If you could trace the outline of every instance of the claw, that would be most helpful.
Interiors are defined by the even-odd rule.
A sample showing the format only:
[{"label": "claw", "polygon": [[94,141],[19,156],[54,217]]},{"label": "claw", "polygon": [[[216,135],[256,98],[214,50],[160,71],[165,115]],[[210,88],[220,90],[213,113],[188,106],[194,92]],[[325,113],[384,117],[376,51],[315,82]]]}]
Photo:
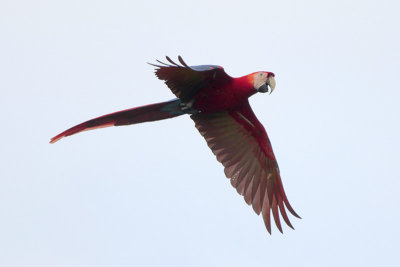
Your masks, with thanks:
[{"label": "claw", "polygon": [[185,112],[185,113],[192,114],[197,114],[199,111],[193,108],[194,100],[195,99],[193,99],[188,102],[181,102],[180,104],[181,110]]}]

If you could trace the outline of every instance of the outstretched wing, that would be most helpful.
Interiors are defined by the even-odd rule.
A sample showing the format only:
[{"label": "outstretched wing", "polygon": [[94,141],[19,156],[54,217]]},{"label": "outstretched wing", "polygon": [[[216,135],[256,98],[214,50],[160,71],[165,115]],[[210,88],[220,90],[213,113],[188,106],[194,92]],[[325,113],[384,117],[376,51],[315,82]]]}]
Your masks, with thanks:
[{"label": "outstretched wing", "polygon": [[150,64],[157,67],[155,73],[158,78],[165,81],[166,84],[177,97],[181,99],[182,102],[189,102],[196,94],[196,93],[205,88],[212,86],[219,86],[229,82],[233,79],[223,71],[225,70],[221,66],[211,65],[189,66],[185,63],[179,55],[178,59],[182,66],[174,62],[168,57],[165,57],[170,64],[164,63],[157,60],[161,65],[154,64]]},{"label": "outstretched wing", "polygon": [[195,123],[196,127],[208,143],[208,145],[216,156],[218,161],[222,163],[225,168],[225,175],[230,179],[231,183],[244,198],[247,204],[251,205],[257,214],[262,214],[268,232],[271,233],[270,212],[271,210],[277,227],[282,232],[279,216],[279,211],[287,225],[293,228],[285,211],[285,207],[295,216],[300,218],[293,209],[289,203],[283,188],[278,165],[265,129],[256,117],[247,101],[243,105],[233,110],[216,113],[199,113],[191,116]]}]

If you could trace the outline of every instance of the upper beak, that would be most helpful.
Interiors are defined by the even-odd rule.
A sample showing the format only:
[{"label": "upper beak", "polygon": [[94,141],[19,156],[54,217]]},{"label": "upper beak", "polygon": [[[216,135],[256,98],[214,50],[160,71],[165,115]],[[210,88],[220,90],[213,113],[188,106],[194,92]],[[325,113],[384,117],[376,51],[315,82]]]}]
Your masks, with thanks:
[{"label": "upper beak", "polygon": [[276,84],[275,80],[273,75],[270,75],[267,80],[267,83],[268,85],[271,89],[270,94],[272,93],[275,88]]}]

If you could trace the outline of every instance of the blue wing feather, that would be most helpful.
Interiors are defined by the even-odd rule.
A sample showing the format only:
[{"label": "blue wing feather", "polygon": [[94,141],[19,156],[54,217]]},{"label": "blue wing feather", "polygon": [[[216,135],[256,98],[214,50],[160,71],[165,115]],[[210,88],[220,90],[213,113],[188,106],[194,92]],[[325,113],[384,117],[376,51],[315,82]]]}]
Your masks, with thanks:
[{"label": "blue wing feather", "polygon": [[177,64],[168,57],[165,57],[170,64],[165,63],[157,60],[161,65],[151,64],[157,68],[155,73],[158,78],[165,81],[166,84],[177,97],[184,103],[191,101],[196,94],[203,89],[208,88],[212,85],[215,87],[231,81],[232,78],[227,74],[221,66],[215,65],[204,65],[188,66],[179,55],[178,59],[181,65]]},{"label": "blue wing feather", "polygon": [[222,70],[224,69],[220,66],[214,65],[198,65],[196,66],[190,66],[190,68],[196,71],[208,71],[217,69]]}]

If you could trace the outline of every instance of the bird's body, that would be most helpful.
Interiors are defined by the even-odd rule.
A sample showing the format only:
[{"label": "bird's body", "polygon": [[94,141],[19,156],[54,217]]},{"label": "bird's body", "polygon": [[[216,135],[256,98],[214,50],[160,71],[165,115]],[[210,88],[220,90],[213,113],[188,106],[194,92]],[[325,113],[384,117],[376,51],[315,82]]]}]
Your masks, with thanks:
[{"label": "bird's body", "polygon": [[200,92],[196,95],[195,99],[194,108],[202,112],[216,112],[231,109],[241,104],[249,98],[249,97],[257,92],[250,81],[250,78],[246,76],[238,78],[234,78],[227,83],[220,86],[211,86]]},{"label": "bird's body", "polygon": [[188,66],[179,56],[180,66],[167,57],[170,64],[166,64],[159,61],[160,65],[156,65],[156,76],[165,82],[177,98],[170,101],[139,107],[102,116],[82,123],[67,130],[51,139],[51,144],[62,138],[82,131],[111,126],[127,125],[170,118],[190,113],[196,127],[206,140],[208,145],[225,168],[225,175],[231,179],[231,183],[252,207],[257,214],[262,213],[267,230],[271,233],[270,214],[271,210],[278,229],[282,232],[278,209],[285,222],[293,229],[285,210],[285,206],[294,216],[299,217],[294,211],[287,200],[282,184],[278,166],[269,140],[266,131],[253,112],[247,98],[258,92],[267,92],[269,86],[272,92],[275,86],[274,74],[270,72],[257,72],[238,78],[233,78],[226,74],[222,67],[214,65]]}]

